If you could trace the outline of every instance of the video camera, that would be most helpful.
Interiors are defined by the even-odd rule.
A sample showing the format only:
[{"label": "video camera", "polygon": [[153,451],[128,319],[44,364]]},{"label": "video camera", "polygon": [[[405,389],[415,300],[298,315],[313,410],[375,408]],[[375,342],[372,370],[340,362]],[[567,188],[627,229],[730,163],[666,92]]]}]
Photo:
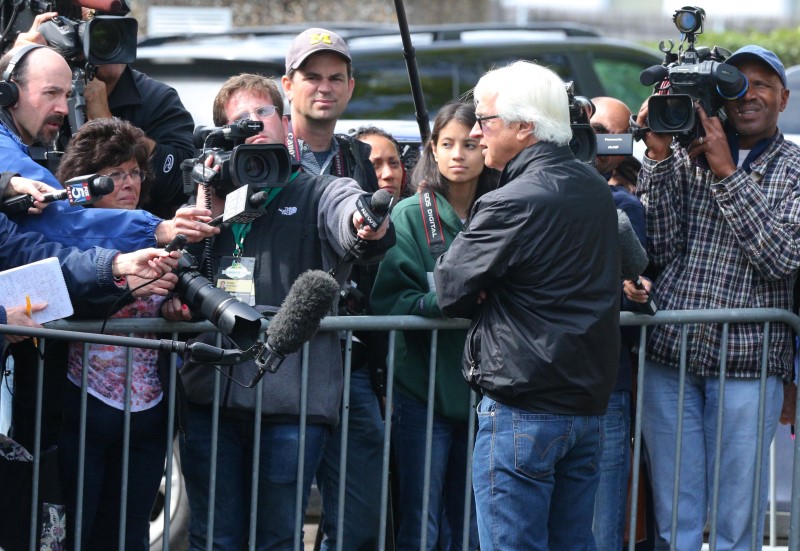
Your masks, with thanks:
[{"label": "video camera", "polygon": [[[185,193],[193,195],[198,184],[211,186],[218,197],[224,198],[230,193],[244,186],[252,188],[283,187],[288,183],[292,172],[291,159],[285,146],[281,144],[247,144],[241,143],[248,137],[258,134],[263,128],[263,122],[245,119],[219,128],[211,128],[199,127],[195,130],[194,139],[198,154],[196,158],[184,160],[181,165]],[[218,172],[204,166],[204,162],[209,155],[214,155],[214,165],[221,165]]]},{"label": "video camera", "polygon": [[565,86],[568,95],[570,119],[572,134],[570,147],[577,160],[587,163],[594,163],[597,156],[623,155],[631,155],[633,151],[633,136],[629,134],[596,134],[589,122],[595,110],[594,104],[587,97],[574,95],[574,86],[572,82],[566,82]]},{"label": "video camera", "polygon": [[[677,55],[672,52],[673,42],[660,42],[659,48],[665,55],[664,63],[644,70],[640,76],[640,82],[648,87],[654,85],[654,94],[648,101],[648,123],[650,130],[656,133],[673,134],[681,145],[685,147],[701,133],[701,125],[695,111],[694,102],[699,102],[708,116],[724,117],[724,101],[738,98],[744,95],[748,88],[747,78],[735,67],[724,62],[732,54],[728,50],[716,46],[712,49],[695,47],[697,35],[702,33],[705,14],[703,8],[688,6],[674,11],[673,21],[682,35]],[[684,52],[684,42],[689,43]]]},{"label": "video camera", "polygon": [[[138,24],[134,18],[124,17],[131,10],[126,0],[55,0],[51,1],[31,0],[1,0],[0,5],[0,28],[6,29],[1,37],[4,52],[15,40],[20,32],[28,32],[36,15],[49,12],[56,12],[60,15],[40,25],[39,30],[50,47],[62,55],[71,65],[80,67],[85,63],[95,66],[104,64],[121,63],[127,64],[135,61]],[[101,13],[88,20],[82,20],[81,8],[93,9]]]}]

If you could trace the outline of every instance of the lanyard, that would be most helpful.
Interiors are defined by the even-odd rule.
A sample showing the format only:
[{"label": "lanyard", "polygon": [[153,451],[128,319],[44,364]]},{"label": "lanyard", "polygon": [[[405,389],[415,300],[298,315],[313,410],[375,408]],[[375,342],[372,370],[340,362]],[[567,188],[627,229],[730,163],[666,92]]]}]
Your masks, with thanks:
[{"label": "lanyard", "polygon": [[[251,228],[252,222],[246,223],[235,223],[231,224],[231,229],[234,237],[235,247],[233,254],[234,258],[239,258],[243,255],[244,241]],[[275,197],[281,192],[283,188],[270,188],[267,200],[261,208],[265,210]],[[289,182],[292,182],[296,177],[299,172],[295,172],[289,177]]]},{"label": "lanyard", "polygon": [[[289,154],[302,164],[302,158],[307,152],[313,157],[313,152],[303,143],[301,139],[294,134],[291,119],[288,123],[287,136],[287,147]],[[342,150],[335,138],[332,138],[332,150],[336,149],[333,159],[333,169],[330,174],[340,177],[346,177]],[[319,171],[318,175],[324,174],[329,165],[330,156],[329,160],[324,163],[323,166],[319,166]],[[315,172],[303,167],[306,172]]]}]

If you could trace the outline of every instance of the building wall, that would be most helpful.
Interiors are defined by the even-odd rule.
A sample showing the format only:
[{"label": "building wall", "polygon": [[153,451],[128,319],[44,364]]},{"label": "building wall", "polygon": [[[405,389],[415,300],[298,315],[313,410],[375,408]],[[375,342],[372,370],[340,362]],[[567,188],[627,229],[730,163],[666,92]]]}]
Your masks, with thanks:
[{"label": "building wall", "polygon": [[[206,6],[221,7],[228,6],[233,9],[233,23],[235,27],[311,22],[353,22],[355,13],[357,21],[376,22],[396,22],[395,2],[388,0],[187,0],[150,0],[146,2],[140,0],[132,2],[132,14],[139,22],[141,36],[147,33],[147,6]],[[493,18],[495,0],[438,0],[434,3],[427,0],[405,0],[404,5],[409,24],[487,21]]]}]

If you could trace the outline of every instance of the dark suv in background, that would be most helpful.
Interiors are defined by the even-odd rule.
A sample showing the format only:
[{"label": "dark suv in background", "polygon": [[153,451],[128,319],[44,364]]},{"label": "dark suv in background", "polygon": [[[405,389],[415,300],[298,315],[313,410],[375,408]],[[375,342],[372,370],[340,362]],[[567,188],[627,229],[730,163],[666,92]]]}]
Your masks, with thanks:
[{"label": "dark suv in background", "polygon": [[[330,23],[310,24],[238,30],[226,34],[184,35],[144,39],[139,43],[136,68],[176,88],[198,124],[210,125],[212,99],[226,78],[244,72],[253,72],[278,77],[284,73],[284,56],[293,37],[307,27],[320,26],[335,31],[347,41],[351,50],[357,86],[344,116],[357,119],[413,120],[415,114],[399,29],[395,26]],[[590,96],[609,95],[624,100],[635,113],[651,90],[638,82],[641,69],[661,62],[660,55],[631,43],[604,37],[586,27],[568,23],[542,23],[519,26],[499,24],[468,24],[412,27],[411,36],[426,102],[432,118],[443,103],[465,95],[488,69],[520,59],[534,60],[554,70],[566,81],[574,81],[576,95]]]}]

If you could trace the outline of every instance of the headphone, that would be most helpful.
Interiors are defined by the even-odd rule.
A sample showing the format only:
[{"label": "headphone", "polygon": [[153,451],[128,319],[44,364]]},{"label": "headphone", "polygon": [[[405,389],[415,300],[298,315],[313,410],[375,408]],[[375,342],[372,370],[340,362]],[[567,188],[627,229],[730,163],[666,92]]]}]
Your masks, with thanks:
[{"label": "headphone", "polygon": [[16,67],[29,52],[36,49],[46,47],[38,44],[31,44],[22,47],[17,51],[11,59],[6,69],[3,74],[2,81],[0,81],[0,107],[7,108],[14,106],[17,102],[19,98],[19,89],[17,84],[12,81],[13,72]]}]

